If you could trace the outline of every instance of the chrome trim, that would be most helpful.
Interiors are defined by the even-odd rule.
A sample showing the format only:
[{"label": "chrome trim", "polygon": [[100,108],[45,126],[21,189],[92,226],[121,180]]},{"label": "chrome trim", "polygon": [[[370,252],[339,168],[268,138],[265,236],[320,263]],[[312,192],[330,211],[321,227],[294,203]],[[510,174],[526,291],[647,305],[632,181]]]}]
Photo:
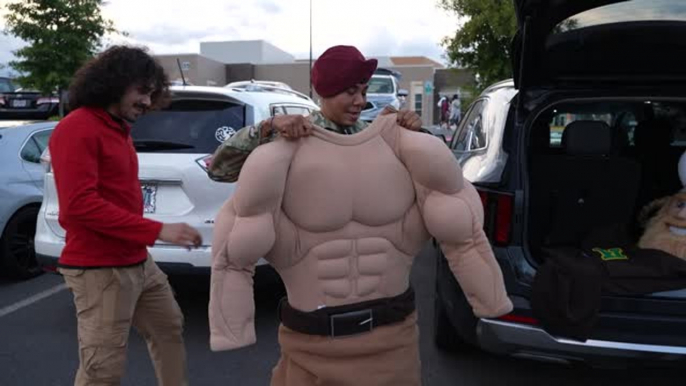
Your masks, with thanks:
[{"label": "chrome trim", "polygon": [[648,358],[664,360],[686,359],[686,347],[644,344],[597,340],[578,341],[571,339],[554,337],[538,327],[489,319],[480,319],[477,325],[477,338],[480,346],[485,350],[497,353],[515,355],[519,353],[530,353],[538,355],[548,355],[553,358],[584,360],[595,358]]},{"label": "chrome trim", "polygon": [[170,178],[159,178],[147,177],[143,177],[138,179],[141,184],[146,184],[167,185],[182,185],[182,179]]}]

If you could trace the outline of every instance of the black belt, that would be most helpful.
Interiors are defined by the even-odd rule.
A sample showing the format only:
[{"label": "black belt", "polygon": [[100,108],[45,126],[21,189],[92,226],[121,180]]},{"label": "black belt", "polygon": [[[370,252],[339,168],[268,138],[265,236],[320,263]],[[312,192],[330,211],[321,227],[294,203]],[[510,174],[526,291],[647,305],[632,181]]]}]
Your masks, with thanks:
[{"label": "black belt", "polygon": [[286,297],[280,301],[278,312],[279,317],[284,326],[298,332],[310,335],[318,335],[336,337],[353,335],[372,331],[373,328],[402,321],[415,310],[414,291],[410,286],[404,293],[394,297],[378,299],[347,305],[332,307],[327,307],[310,312],[305,312],[295,309],[288,304]]}]

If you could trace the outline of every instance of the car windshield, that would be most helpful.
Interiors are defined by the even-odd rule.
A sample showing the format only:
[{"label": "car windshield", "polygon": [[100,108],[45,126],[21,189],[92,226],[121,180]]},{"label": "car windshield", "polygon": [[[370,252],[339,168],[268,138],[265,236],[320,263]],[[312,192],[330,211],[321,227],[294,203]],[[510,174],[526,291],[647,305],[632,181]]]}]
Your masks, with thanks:
[{"label": "car windshield", "polygon": [[686,3],[681,0],[633,0],[613,4],[588,10],[568,18],[562,22],[555,28],[554,33],[564,32],[577,29],[599,25],[617,23],[644,21],[686,21]]},{"label": "car windshield", "polygon": [[133,127],[132,134],[134,141],[146,145],[137,148],[139,152],[156,151],[162,151],[166,153],[197,153],[202,154],[214,152],[222,142],[244,126],[245,121],[244,106],[225,101],[191,100],[175,100],[169,107],[164,110],[147,114],[137,120]]},{"label": "car windshield", "polygon": [[393,83],[391,79],[386,77],[372,77],[372,79],[370,80],[367,92],[373,94],[393,94]]}]

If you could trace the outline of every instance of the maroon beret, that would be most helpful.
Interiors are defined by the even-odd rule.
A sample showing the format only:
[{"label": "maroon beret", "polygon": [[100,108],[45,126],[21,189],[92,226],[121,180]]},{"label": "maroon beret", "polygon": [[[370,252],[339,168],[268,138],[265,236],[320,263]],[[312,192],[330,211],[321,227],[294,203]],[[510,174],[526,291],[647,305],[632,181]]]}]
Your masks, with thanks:
[{"label": "maroon beret", "polygon": [[313,66],[311,75],[313,87],[319,95],[325,98],[332,97],[344,91],[349,88],[361,83],[367,83],[370,79],[377,67],[377,59],[372,59],[366,60],[359,50],[352,46],[341,46],[332,47],[325,51],[316,61]]}]

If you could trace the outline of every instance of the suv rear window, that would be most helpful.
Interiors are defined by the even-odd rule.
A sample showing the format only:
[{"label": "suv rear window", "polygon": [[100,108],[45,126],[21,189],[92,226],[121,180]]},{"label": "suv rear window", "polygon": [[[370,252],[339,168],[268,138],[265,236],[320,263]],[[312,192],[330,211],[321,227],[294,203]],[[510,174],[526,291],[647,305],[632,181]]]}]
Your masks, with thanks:
[{"label": "suv rear window", "polygon": [[[686,107],[683,103],[662,101],[655,102],[651,101],[643,101],[641,102],[620,102],[608,103],[594,102],[564,105],[555,108],[552,113],[548,112],[552,119],[545,124],[549,126],[549,148],[560,148],[562,136],[566,127],[573,122],[581,120],[602,121],[612,128],[615,138],[625,147],[635,147],[634,135],[637,127],[640,123],[657,120],[662,120],[669,123],[672,140],[671,146],[676,147],[686,146]],[[541,131],[535,135],[544,135]]]},{"label": "suv rear window", "polygon": [[226,101],[182,99],[174,101],[165,110],[148,113],[137,120],[133,127],[132,134],[134,142],[148,142],[160,144],[157,146],[137,146],[138,152],[191,153],[205,154],[214,152],[219,145],[229,136],[235,133],[245,125],[245,110],[244,106]]},{"label": "suv rear window", "polygon": [[633,0],[629,1],[623,1],[595,8],[582,12],[563,21],[553,30],[553,33],[560,33],[572,30],[604,24],[646,21],[677,21],[681,22],[686,21],[686,4],[681,0]]},{"label": "suv rear window", "polygon": [[369,83],[367,93],[374,94],[391,94],[394,92],[393,88],[393,82],[391,78],[385,77],[372,77]]}]

